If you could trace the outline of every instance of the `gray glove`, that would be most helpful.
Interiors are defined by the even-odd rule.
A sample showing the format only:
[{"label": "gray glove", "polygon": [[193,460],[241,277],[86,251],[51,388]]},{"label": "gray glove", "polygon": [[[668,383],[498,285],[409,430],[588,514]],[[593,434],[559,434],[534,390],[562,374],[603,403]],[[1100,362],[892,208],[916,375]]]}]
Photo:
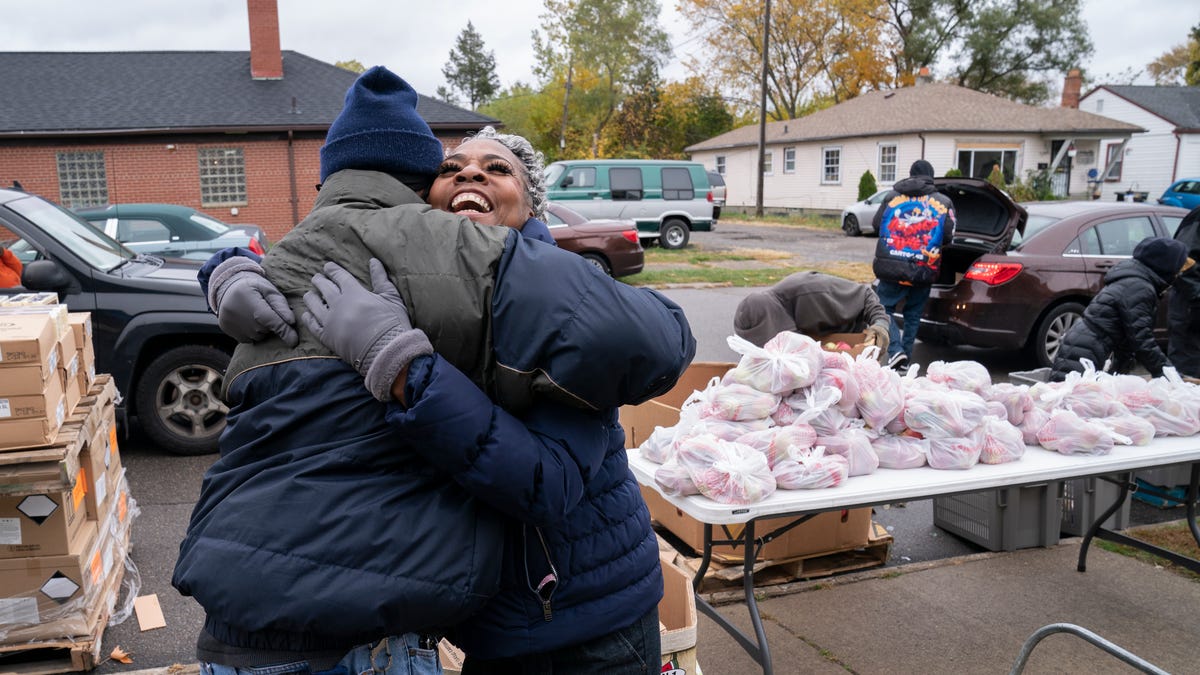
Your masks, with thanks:
[{"label": "gray glove", "polygon": [[295,317],[284,296],[265,276],[261,266],[251,258],[235,256],[224,261],[215,268],[209,279],[208,300],[210,306],[217,315],[219,325],[225,333],[241,343],[255,343],[263,340],[273,334],[279,336],[289,347],[295,347],[299,340],[295,327]]},{"label": "gray glove", "polygon": [[887,351],[890,341],[889,327],[881,324],[874,324],[867,327],[866,332],[871,334],[875,337],[873,344],[879,347],[880,351],[880,360],[886,360]]},{"label": "gray glove", "polygon": [[314,290],[305,293],[304,302],[308,310],[302,316],[303,322],[323,344],[364,376],[364,384],[376,399],[387,402],[392,399],[392,387],[399,374],[417,356],[432,354],[433,348],[423,331],[413,328],[403,299],[390,281],[382,264],[376,259],[371,259],[369,263],[373,292],[365,288],[347,271],[333,262],[325,263],[324,273],[313,276]]}]

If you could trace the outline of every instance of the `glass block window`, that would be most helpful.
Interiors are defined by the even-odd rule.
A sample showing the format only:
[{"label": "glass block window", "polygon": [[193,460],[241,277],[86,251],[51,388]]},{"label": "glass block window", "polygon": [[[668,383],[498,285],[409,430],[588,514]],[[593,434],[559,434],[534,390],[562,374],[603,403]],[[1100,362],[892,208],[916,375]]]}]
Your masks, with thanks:
[{"label": "glass block window", "polygon": [[61,204],[70,208],[107,205],[108,199],[105,157],[103,151],[89,151],[85,152],[57,152],[57,167]]},{"label": "glass block window", "polygon": [[897,160],[897,146],[893,144],[879,145],[879,157],[878,174],[880,182],[891,183],[896,180]]},{"label": "glass block window", "polygon": [[232,204],[243,204],[247,203],[244,158],[243,151],[239,148],[199,148],[199,174],[202,206],[216,206]]}]

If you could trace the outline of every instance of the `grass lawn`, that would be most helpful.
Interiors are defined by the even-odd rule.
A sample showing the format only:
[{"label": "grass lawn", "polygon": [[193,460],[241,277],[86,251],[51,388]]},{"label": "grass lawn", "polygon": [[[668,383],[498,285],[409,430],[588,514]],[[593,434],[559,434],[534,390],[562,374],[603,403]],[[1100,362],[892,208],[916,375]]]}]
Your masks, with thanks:
[{"label": "grass lawn", "polygon": [[[1200,559],[1200,549],[1192,536],[1185,519],[1157,525],[1139,527],[1125,532],[1129,536],[1146,541],[1157,546],[1194,559]],[[1101,548],[1135,558],[1164,568],[1193,580],[1200,581],[1200,575],[1175,565],[1155,555],[1129,547],[1098,539],[1093,542]]]}]

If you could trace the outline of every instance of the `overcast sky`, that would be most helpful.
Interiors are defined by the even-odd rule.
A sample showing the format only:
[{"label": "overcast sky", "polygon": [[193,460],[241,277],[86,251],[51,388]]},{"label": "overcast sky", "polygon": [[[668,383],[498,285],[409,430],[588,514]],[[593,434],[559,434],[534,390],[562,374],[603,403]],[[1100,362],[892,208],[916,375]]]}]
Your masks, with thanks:
[{"label": "overcast sky", "polygon": [[[431,96],[444,81],[441,72],[454,41],[469,19],[481,34],[487,47],[494,51],[502,87],[519,80],[532,83],[533,56],[529,38],[543,10],[542,0],[462,0],[444,4],[427,0],[357,0],[315,1],[279,0],[282,47],[331,63],[354,58],[367,66],[383,64],[402,75],[420,92]],[[247,50],[249,45],[245,0],[201,0],[197,2],[169,2],[162,0],[108,0],[99,3],[76,0],[30,0],[5,4],[0,22],[0,51]],[[1090,29],[1096,53],[1085,66],[1093,75],[1116,74],[1131,66],[1141,68],[1168,49],[1186,41],[1189,28],[1200,22],[1200,8],[1188,0],[1084,0],[1084,17]],[[665,73],[671,80],[687,76],[682,57],[695,51],[700,42],[674,8],[676,0],[661,0],[663,25],[670,32],[677,56]]]}]

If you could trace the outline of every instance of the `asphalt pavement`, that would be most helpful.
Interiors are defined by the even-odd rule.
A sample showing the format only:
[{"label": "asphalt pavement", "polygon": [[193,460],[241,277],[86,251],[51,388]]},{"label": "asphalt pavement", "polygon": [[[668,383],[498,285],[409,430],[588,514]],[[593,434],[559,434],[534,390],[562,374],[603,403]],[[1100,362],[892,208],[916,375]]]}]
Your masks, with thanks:
[{"label": "asphalt pavement", "polygon": [[[769,600],[763,607],[773,644],[779,644],[776,673],[819,672],[1004,672],[1023,640],[1057,603],[1095,600],[1098,612],[1106,590],[1148,594],[1135,607],[1124,595],[1108,599],[1114,604],[1126,607],[1145,632],[1161,632],[1165,641],[1190,630],[1190,662],[1176,660],[1173,672],[1200,672],[1200,647],[1196,647],[1198,587],[1192,582],[1178,582],[1146,565],[1095,550],[1092,555],[1106,561],[1082,576],[1073,571],[1066,548],[1030,549],[1009,554],[992,554],[933,526],[931,500],[877,508],[874,518],[895,536],[891,556],[878,577],[848,575],[857,583],[824,581],[830,592],[806,592]],[[131,556],[141,574],[138,595],[156,594],[166,620],[166,628],[140,632],[135,617],[106,630],[104,652],[117,645],[132,653],[132,666],[109,660],[96,670],[100,673],[129,673],[134,670],[194,663],[194,642],[204,616],[195,602],[176,593],[169,583],[178,548],[205,471],[216,457],[171,457],[143,440],[125,439],[120,446],[132,494],[141,512],[134,519]],[[725,343],[736,302],[753,288],[667,288],[663,292],[684,307],[699,341],[698,361],[733,361],[737,356]],[[714,623],[700,620],[701,665],[708,675],[754,672],[754,665]],[[931,360],[972,358],[983,363],[997,376],[1028,367],[1018,355],[930,346],[917,343],[916,361],[926,366]],[[963,661],[939,661],[933,657],[958,650],[967,655],[982,647],[992,645],[986,667],[963,667]],[[1182,517],[1178,510],[1165,511],[1134,503],[1132,524]],[[1162,587],[1129,586],[1126,577],[1160,578]],[[975,636],[967,643],[947,637],[957,630]],[[736,604],[721,609],[735,616],[746,607]],[[1157,602],[1162,612],[1154,617],[1145,605]],[[1023,575],[1038,583],[1025,589],[1019,581]],[[1088,620],[1093,625],[1107,625],[1082,615],[1061,614]],[[1089,662],[1087,670],[1114,672]],[[1168,649],[1151,643],[1144,650]],[[1181,612],[1187,616],[1177,619],[1166,618]],[[1086,578],[1084,587],[1070,584]]]}]

